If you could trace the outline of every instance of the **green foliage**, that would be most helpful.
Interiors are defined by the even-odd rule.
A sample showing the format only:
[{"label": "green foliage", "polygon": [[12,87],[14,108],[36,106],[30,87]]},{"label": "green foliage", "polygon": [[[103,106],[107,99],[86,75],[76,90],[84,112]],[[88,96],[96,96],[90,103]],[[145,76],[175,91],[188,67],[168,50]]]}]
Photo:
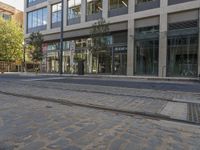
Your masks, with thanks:
[{"label": "green foliage", "polygon": [[109,23],[105,23],[107,22],[103,19],[99,19],[101,20],[98,20],[98,22],[94,23],[90,31],[90,36],[92,40],[92,44],[93,43],[90,48],[90,49],[94,56],[98,51],[104,50],[107,50],[108,46],[107,37],[109,33]]},{"label": "green foliage", "polygon": [[0,60],[2,61],[9,62],[17,60],[22,60],[23,52],[23,39],[24,39],[23,35],[23,31],[19,24],[18,24],[14,21],[12,19],[8,21],[9,20],[3,20],[0,16]]},{"label": "green foliage", "polygon": [[32,61],[37,62],[38,62],[42,61],[43,55],[42,49],[43,39],[42,34],[38,32],[35,33],[34,31],[33,34],[32,32],[29,38],[29,46],[31,50],[31,53],[30,51]]}]

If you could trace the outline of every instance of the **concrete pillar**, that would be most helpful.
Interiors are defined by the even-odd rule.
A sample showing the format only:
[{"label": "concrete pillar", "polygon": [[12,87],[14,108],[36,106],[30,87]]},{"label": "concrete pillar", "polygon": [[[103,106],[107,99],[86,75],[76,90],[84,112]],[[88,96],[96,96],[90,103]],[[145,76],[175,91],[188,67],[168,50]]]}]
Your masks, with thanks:
[{"label": "concrete pillar", "polygon": [[[199,33],[199,37],[198,50],[198,77],[200,74],[200,31]],[[199,30],[200,28],[200,9],[199,11]]]},{"label": "concrete pillar", "polygon": [[64,5],[63,10],[64,8],[63,13],[64,13],[63,18],[63,26],[64,28],[67,24],[67,2],[68,1],[64,0]]},{"label": "concrete pillar", "polygon": [[[28,24],[27,12],[25,11],[23,18],[24,16],[24,34],[28,33],[27,32],[27,22]],[[27,6],[27,0],[24,0],[24,10],[26,10]]]},{"label": "concrete pillar", "polygon": [[130,76],[134,75],[134,19],[130,19],[132,20],[128,20],[128,43],[127,47],[128,45],[127,50],[127,75]]},{"label": "concrete pillar", "polygon": [[105,19],[109,18],[108,17],[108,8],[109,10],[108,6],[109,0],[103,0],[103,6],[102,10],[103,8],[102,17]]},{"label": "concrete pillar", "polygon": [[129,0],[128,3],[128,12],[129,14],[133,14],[135,10],[135,1],[133,0]]},{"label": "concrete pillar", "polygon": [[128,3],[129,8],[129,12],[128,27],[128,38],[127,53],[127,75],[129,76],[133,76],[134,74],[134,22],[135,24],[133,13],[134,15],[135,7],[135,1],[131,0],[129,0],[129,5]]},{"label": "concrete pillar", "polygon": [[160,20],[160,27],[159,44],[159,69],[158,67],[159,71],[159,77],[166,77],[167,65],[167,29],[168,25],[167,12],[166,10],[167,6],[167,1],[165,0],[161,0],[161,7],[162,11],[161,9]]},{"label": "concrete pillar", "polygon": [[87,4],[86,0],[82,0],[81,3],[81,23],[85,22],[86,20],[86,2]]},{"label": "concrete pillar", "polygon": [[51,28],[51,4],[49,2],[47,7],[48,11],[47,9],[48,13],[47,24],[47,30],[50,30]]}]

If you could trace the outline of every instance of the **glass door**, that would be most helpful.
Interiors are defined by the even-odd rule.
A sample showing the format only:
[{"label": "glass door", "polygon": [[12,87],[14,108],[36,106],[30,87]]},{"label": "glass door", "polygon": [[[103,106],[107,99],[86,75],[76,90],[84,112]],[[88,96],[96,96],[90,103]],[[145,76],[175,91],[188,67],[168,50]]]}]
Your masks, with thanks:
[{"label": "glass door", "polygon": [[114,68],[113,67],[114,74],[122,75],[126,75],[127,69],[126,70],[127,66],[127,53],[114,53],[114,64],[113,62]]}]

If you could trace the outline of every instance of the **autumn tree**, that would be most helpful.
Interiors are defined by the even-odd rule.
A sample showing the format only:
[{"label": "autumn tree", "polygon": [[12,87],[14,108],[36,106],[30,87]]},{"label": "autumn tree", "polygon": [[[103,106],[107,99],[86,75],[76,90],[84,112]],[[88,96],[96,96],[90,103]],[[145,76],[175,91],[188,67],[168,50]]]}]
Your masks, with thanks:
[{"label": "autumn tree", "polygon": [[24,39],[23,35],[23,31],[19,24],[15,22],[15,21],[11,19],[12,20],[2,20],[4,19],[0,17],[0,61],[6,62],[7,66],[9,72],[9,67],[11,62],[15,62],[16,60],[20,61],[22,60],[23,52],[23,39]]}]

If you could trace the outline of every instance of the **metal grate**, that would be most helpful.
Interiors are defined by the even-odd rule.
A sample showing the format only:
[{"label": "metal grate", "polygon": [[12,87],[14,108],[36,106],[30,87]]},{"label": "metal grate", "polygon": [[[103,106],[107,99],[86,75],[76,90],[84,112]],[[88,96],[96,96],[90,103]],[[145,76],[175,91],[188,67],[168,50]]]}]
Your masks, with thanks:
[{"label": "metal grate", "polygon": [[200,123],[200,104],[199,104],[192,103],[188,104],[188,120],[195,123]]}]

